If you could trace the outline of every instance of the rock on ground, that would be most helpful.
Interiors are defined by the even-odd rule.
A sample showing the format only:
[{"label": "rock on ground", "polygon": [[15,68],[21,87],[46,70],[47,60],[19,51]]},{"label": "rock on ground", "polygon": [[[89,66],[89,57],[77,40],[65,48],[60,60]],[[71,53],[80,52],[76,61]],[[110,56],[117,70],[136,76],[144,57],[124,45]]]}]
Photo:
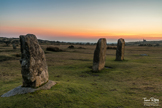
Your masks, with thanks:
[{"label": "rock on ground", "polygon": [[49,80],[47,83],[42,86],[38,88],[25,87],[19,86],[2,95],[1,97],[8,97],[20,94],[24,94],[34,92],[38,90],[48,90],[49,89],[56,84],[56,82]]}]

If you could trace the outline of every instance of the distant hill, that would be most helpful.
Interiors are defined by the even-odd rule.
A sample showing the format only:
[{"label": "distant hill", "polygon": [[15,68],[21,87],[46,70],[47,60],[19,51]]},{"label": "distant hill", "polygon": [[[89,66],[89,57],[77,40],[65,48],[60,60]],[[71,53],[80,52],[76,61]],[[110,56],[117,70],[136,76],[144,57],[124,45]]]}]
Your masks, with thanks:
[{"label": "distant hill", "polygon": [[[66,44],[64,45],[68,44],[71,45],[72,44],[83,45],[87,44],[85,45],[93,45],[97,43],[83,42],[68,42],[56,41],[52,41],[39,39],[38,38],[38,42],[41,44],[50,45],[58,45],[62,44],[62,45]],[[19,38],[14,38],[0,37],[0,44],[4,43],[13,44],[11,43],[20,44]]]},{"label": "distant hill", "polygon": [[158,40],[160,41],[145,41],[131,42],[126,42],[127,47],[128,46],[130,45],[141,46],[162,46],[162,40]]},{"label": "distant hill", "polygon": [[[87,44],[85,45],[96,45],[96,43],[84,42],[65,42],[57,41],[53,41],[38,39],[38,41],[40,44],[53,45],[58,45],[62,44],[62,45],[66,44],[64,45],[68,44],[70,45],[72,44],[83,45]],[[126,46],[162,46],[162,40],[158,41],[149,41],[143,40],[145,41],[130,42],[126,42]],[[14,38],[0,37],[0,44],[4,43],[8,43],[10,44],[14,43],[16,44],[20,44],[19,38]],[[112,46],[116,46],[116,43],[107,43],[107,44]]]}]

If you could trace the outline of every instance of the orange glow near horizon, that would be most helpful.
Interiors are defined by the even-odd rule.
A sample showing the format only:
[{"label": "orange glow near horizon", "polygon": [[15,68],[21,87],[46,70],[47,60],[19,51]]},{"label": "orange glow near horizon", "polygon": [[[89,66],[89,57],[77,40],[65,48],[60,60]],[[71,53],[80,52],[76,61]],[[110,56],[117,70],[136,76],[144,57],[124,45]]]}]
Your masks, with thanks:
[{"label": "orange glow near horizon", "polygon": [[152,33],[148,34],[148,33],[139,34],[128,32],[129,33],[123,32],[109,32],[98,30],[98,31],[96,30],[92,31],[94,30],[87,31],[89,30],[76,30],[68,29],[64,30],[49,28],[40,28],[42,27],[38,28],[24,27],[12,27],[7,26],[3,27],[0,27],[0,32],[8,33],[7,32],[13,33],[17,33],[21,35],[22,34],[26,34],[30,33],[32,34],[48,36],[53,37],[51,36],[68,37],[73,37],[77,38],[75,37],[82,38],[101,38],[99,37],[106,38],[115,39],[119,38],[134,39],[141,39],[143,38],[152,39],[150,40],[155,39],[162,39],[162,34],[158,33]]}]

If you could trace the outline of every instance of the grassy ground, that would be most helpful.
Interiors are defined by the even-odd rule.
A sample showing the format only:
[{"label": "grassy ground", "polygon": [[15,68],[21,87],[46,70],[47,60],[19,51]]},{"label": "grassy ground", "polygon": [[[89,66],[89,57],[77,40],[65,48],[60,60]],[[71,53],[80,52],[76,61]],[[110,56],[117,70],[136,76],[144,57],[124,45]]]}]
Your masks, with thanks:
[{"label": "grassy ground", "polygon": [[[46,56],[48,65],[49,73],[49,79],[57,82],[58,83],[49,90],[42,90],[32,93],[4,98],[0,97],[0,108],[69,108],[67,107],[74,108],[144,108],[144,102],[143,98],[145,97],[148,99],[152,97],[156,98],[160,100],[159,105],[162,106],[162,86],[162,74],[161,70],[162,56],[162,47],[148,47],[130,46],[126,46],[125,51],[125,61],[115,61],[115,50],[107,50],[106,65],[112,68],[106,68],[101,71],[97,73],[92,73],[91,70],[93,59],[93,54],[95,46],[82,45],[82,46],[76,44],[74,49],[68,49],[66,45],[55,45],[64,51],[62,52],[57,52],[45,51]],[[13,50],[12,47],[5,47],[2,45],[0,45],[0,95],[1,95],[18,86],[22,84],[21,71],[19,60],[20,49]],[[44,45],[42,47],[44,50],[48,46]],[[142,56],[139,54],[148,54],[148,56]],[[78,47],[83,47],[86,49],[78,49]]]}]

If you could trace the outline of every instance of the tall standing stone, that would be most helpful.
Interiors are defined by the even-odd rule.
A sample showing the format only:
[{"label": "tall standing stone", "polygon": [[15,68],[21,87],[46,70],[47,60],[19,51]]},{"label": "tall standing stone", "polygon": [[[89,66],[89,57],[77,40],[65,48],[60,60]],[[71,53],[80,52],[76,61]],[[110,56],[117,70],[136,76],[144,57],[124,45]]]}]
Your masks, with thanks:
[{"label": "tall standing stone", "polygon": [[95,71],[99,71],[105,67],[106,53],[106,48],[107,44],[106,43],[106,39],[104,38],[100,38],[97,43],[96,48],[94,52],[93,65],[92,70]]},{"label": "tall standing stone", "polygon": [[21,52],[21,61],[20,59],[21,66],[21,70],[23,81],[23,86],[26,87],[38,87],[47,82],[49,77],[48,74],[48,69],[46,61],[46,58],[44,52],[39,44],[37,39],[35,35],[31,34],[27,34],[26,36],[24,35],[20,35]]},{"label": "tall standing stone", "polygon": [[125,47],[125,43],[124,39],[121,38],[119,39],[118,40],[116,52],[116,60],[119,61],[124,60],[124,53]]}]

